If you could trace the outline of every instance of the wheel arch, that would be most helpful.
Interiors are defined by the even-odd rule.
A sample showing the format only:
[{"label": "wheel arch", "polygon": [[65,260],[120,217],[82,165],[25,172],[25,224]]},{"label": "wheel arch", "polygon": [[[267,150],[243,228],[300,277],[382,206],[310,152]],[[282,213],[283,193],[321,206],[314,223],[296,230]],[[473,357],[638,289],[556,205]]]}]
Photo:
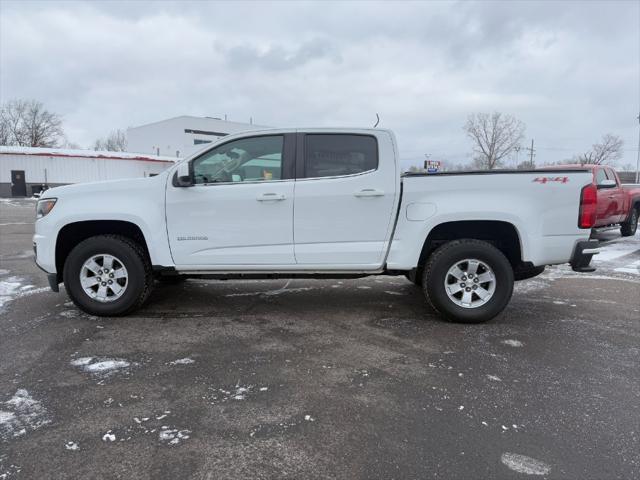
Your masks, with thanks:
[{"label": "wheel arch", "polygon": [[423,244],[418,261],[418,271],[423,268],[427,259],[438,247],[447,242],[466,238],[487,241],[503,252],[514,268],[523,262],[523,249],[522,240],[517,228],[513,223],[500,220],[461,220],[443,222],[433,227],[429,232]]},{"label": "wheel arch", "polygon": [[150,261],[150,254],[146,238],[141,228],[133,222],[122,220],[88,220],[74,222],[64,225],[58,232],[55,244],[55,262],[58,281],[62,281],[62,274],[65,262],[69,254],[77,244],[93,236],[112,234],[124,236],[134,241],[142,247],[148,260]]}]

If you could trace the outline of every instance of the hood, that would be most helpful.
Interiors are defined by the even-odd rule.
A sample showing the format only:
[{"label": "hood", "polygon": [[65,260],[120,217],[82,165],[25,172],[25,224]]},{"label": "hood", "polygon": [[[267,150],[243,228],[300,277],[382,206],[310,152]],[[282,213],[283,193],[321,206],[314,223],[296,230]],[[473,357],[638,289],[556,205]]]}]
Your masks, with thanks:
[{"label": "hood", "polygon": [[110,180],[103,181],[73,184],[52,188],[45,191],[40,198],[63,198],[61,197],[88,195],[100,193],[134,192],[150,188],[154,188],[161,184],[165,184],[167,172],[163,172],[155,176],[139,178]]}]

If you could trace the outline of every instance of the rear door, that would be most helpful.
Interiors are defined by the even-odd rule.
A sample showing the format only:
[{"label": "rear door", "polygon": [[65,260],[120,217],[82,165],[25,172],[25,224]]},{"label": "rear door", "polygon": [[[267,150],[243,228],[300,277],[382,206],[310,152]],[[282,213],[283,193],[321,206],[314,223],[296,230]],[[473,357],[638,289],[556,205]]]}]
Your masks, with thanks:
[{"label": "rear door", "polygon": [[597,201],[596,222],[596,226],[604,226],[612,223],[616,223],[616,209],[611,192],[612,188],[607,188],[602,186],[602,182],[609,179],[603,167],[597,166],[594,170],[594,180],[597,187]]},{"label": "rear door", "polygon": [[605,170],[608,178],[616,182],[616,186],[610,189],[609,190],[609,198],[612,203],[613,214],[612,223],[617,223],[622,222],[625,218],[625,196],[621,185],[619,179],[613,169],[606,167]]},{"label": "rear door", "polygon": [[394,149],[390,134],[382,131],[374,134],[368,133],[357,134],[317,132],[299,133],[297,144],[294,222],[295,254],[297,264],[325,266],[329,269],[339,269],[341,265],[350,268],[376,269],[382,265],[393,225],[397,196],[397,172]]}]

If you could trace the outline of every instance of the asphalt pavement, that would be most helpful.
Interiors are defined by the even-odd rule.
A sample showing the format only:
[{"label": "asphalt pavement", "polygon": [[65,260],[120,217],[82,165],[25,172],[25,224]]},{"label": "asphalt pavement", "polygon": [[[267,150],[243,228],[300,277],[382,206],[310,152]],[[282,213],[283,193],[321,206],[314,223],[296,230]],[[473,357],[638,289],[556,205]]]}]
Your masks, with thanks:
[{"label": "asphalt pavement", "polygon": [[0,200],[0,480],[57,478],[216,479],[265,478],[470,479],[483,478],[640,479],[640,235],[623,241],[615,231],[601,236],[603,249],[593,274],[576,274],[565,266],[550,268],[541,276],[518,283],[511,303],[498,318],[481,326],[444,323],[424,301],[421,291],[402,277],[374,277],[358,280],[189,281],[176,286],[158,286],[145,308],[126,318],[96,318],[80,312],[69,301],[63,289],[57,294],[47,290],[45,277],[33,264],[32,244],[34,203],[28,200]]}]

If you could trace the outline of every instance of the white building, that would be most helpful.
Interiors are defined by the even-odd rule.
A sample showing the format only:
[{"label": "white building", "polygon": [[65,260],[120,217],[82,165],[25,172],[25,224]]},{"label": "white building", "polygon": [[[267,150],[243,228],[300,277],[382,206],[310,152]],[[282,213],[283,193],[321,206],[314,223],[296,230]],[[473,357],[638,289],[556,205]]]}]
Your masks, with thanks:
[{"label": "white building", "polygon": [[104,152],[84,150],[0,146],[0,197],[29,196],[40,190],[43,184],[53,187],[67,184],[105,180],[153,176],[161,172],[174,163],[176,157],[165,157],[118,152]]},{"label": "white building", "polygon": [[226,135],[243,131],[260,129],[268,127],[245,123],[231,122],[217,118],[207,117],[180,116],[136,127],[127,128],[127,150],[131,152],[176,157],[185,157],[202,148],[206,144],[216,140]]}]

